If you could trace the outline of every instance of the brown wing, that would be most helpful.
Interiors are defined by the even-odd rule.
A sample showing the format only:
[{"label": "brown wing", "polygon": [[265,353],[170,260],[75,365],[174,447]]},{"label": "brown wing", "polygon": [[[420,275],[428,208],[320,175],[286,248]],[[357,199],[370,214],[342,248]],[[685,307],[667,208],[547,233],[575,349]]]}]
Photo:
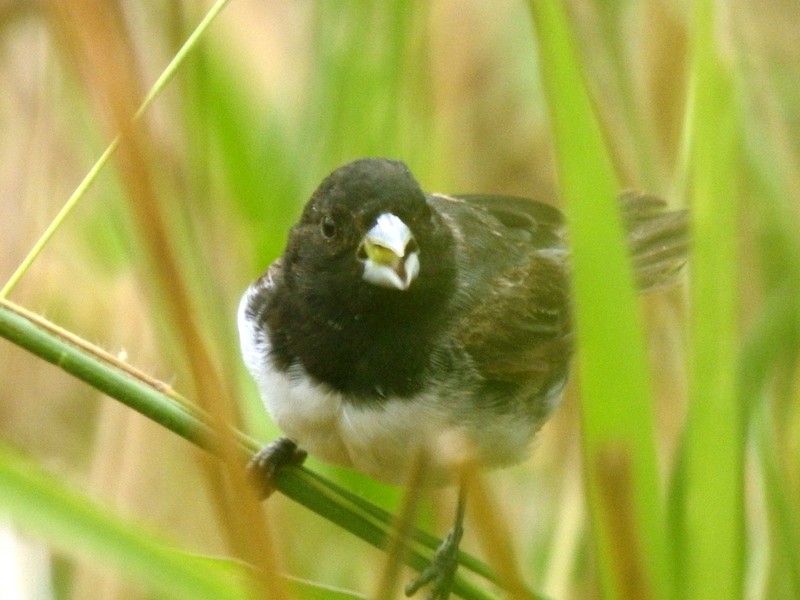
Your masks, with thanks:
[{"label": "brown wing", "polygon": [[[552,207],[524,199],[486,196],[468,197],[463,200],[478,204],[509,228],[526,230],[531,236],[525,260],[497,275],[488,287],[490,291],[472,309],[460,327],[460,338],[482,375],[491,380],[523,384],[543,389],[556,377],[563,374],[572,352],[572,333],[570,311],[569,257],[564,247],[563,221],[559,212]],[[632,264],[640,292],[649,292],[675,283],[677,273],[686,261],[689,246],[688,215],[686,211],[667,211],[665,202],[658,197],[636,192],[624,192],[618,199],[627,231]]]},{"label": "brown wing", "polygon": [[555,376],[562,374],[571,354],[571,334],[568,291],[564,264],[558,259],[540,257],[532,260],[526,265],[511,270],[493,281],[490,292],[477,304],[464,321],[460,330],[460,339],[482,376],[490,380],[521,384],[537,389],[545,389]]},{"label": "brown wing", "polygon": [[[457,328],[457,336],[481,375],[489,381],[523,385],[533,392],[546,389],[556,377],[562,377],[571,352],[567,255],[563,237],[563,216],[556,208],[528,199],[504,196],[468,195],[456,197],[486,216],[474,220],[461,216],[459,223],[466,246],[464,253],[482,265],[493,265],[488,269],[473,269],[477,274],[471,294],[471,307]],[[476,231],[480,228],[491,229],[494,236],[483,236]],[[484,239],[484,246],[475,251],[476,239]],[[492,260],[486,261],[486,253],[492,254]],[[494,237],[491,246],[485,237]]]}]

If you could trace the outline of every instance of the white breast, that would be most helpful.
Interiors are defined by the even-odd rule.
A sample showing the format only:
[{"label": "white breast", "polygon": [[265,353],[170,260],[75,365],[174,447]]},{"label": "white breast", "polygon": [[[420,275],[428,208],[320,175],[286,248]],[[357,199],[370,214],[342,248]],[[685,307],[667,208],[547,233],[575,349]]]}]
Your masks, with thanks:
[{"label": "white breast", "polygon": [[390,483],[402,483],[406,477],[407,469],[421,448],[427,446],[438,432],[446,429],[445,416],[423,398],[387,399],[378,406],[362,405],[345,402],[341,393],[330,390],[325,384],[311,383],[300,366],[295,366],[286,374],[273,369],[263,378],[262,396],[271,415],[283,432],[316,457],[343,466],[353,468],[377,479]]}]

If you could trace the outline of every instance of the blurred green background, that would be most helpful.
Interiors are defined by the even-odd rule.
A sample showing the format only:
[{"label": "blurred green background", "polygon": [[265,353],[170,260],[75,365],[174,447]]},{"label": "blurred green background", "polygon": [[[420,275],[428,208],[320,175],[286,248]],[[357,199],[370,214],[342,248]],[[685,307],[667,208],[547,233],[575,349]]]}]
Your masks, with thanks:
[{"label": "blurred green background", "polygon": [[[560,205],[552,138],[529,11],[525,2],[469,0],[395,1],[231,0],[146,114],[145,165],[201,330],[236,405],[243,427],[265,440],[277,436],[239,359],[234,312],[243,289],[281,252],[290,225],[317,183],[337,165],[362,155],[403,158],[427,191],[518,194]],[[795,0],[767,0],[757,4],[734,0],[724,6],[717,42],[741,109],[735,120],[737,155],[730,159],[739,214],[735,240],[738,269],[737,399],[747,403],[744,505],[747,518],[743,598],[796,598],[800,592],[798,505],[800,478],[800,418],[796,372],[800,259],[797,224],[800,201],[800,11]],[[205,2],[35,2],[0,0],[0,281],[5,282],[115,134],[114,101],[135,107],[211,5]],[[197,448],[4,341],[0,346],[0,439],[120,514],[145,523],[198,554],[224,554],[217,514],[197,465]],[[137,212],[124,162],[105,170],[12,293],[11,298],[189,394],[194,386],[152,250],[145,213]],[[661,0],[599,2],[572,0],[566,3],[586,80],[622,184],[665,196],[674,207],[688,200],[684,147],[692,39],[690,3]],[[540,434],[529,462],[488,476],[502,515],[511,525],[521,571],[534,590],[556,598],[594,598],[601,593],[587,536],[587,512],[581,480],[577,386],[570,386],[564,406]],[[654,390],[659,474],[664,490],[671,489],[687,408],[687,290],[684,286],[641,299]],[[362,591],[375,589],[382,554],[277,495],[268,507],[282,569],[297,576]],[[148,592],[90,559],[76,561],[38,550],[22,563],[17,575],[53,588],[53,598],[151,598]],[[391,509],[399,499],[397,491],[312,462],[320,470]],[[447,527],[454,498],[442,490],[423,516],[427,528],[442,533]],[[468,531],[464,546],[472,551],[476,544]]]}]

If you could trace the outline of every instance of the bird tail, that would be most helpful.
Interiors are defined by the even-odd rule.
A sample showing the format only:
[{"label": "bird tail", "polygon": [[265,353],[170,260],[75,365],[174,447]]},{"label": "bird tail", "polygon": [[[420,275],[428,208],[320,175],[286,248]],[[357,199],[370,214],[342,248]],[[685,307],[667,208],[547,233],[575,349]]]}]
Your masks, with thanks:
[{"label": "bird tail", "polygon": [[630,253],[639,292],[646,293],[677,284],[678,273],[687,261],[690,247],[689,218],[686,210],[669,211],[664,200],[655,196],[635,191],[625,191],[619,197],[623,217],[627,230]]}]

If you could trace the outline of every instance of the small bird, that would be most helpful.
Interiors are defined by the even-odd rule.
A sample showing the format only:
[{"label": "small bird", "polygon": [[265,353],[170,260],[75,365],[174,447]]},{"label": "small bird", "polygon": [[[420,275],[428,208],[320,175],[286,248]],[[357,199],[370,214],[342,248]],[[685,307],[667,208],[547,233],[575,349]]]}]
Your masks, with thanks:
[{"label": "small bird", "polygon": [[[560,402],[573,350],[569,253],[562,214],[552,206],[522,198],[486,195],[426,194],[403,162],[380,158],[356,159],[332,172],[314,192],[289,236],[285,251],[245,293],[239,306],[238,321],[243,358],[272,417],[285,436],[254,458],[255,466],[269,474],[282,462],[302,460],[305,452],[388,483],[403,484],[418,453],[428,452],[431,476],[442,483],[452,477],[450,465],[435,450],[444,433],[455,431],[468,441],[479,462],[489,469],[523,461],[536,433]],[[624,193],[619,201],[628,233],[631,258],[639,289],[647,291],[672,284],[686,257],[689,242],[686,211],[666,211],[664,201],[646,194]],[[464,508],[430,570],[406,589],[407,593],[433,582],[432,598],[447,598],[452,580]]]}]

